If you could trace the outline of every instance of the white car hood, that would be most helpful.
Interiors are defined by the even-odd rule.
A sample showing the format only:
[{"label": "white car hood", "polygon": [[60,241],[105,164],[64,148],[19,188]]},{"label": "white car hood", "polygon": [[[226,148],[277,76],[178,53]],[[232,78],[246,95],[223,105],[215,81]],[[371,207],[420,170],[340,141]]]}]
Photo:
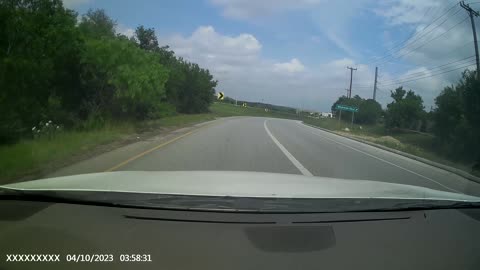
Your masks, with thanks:
[{"label": "white car hood", "polygon": [[164,172],[138,171],[120,171],[116,172],[85,174],[37,180],[4,185],[3,188],[30,191],[40,190],[63,191],[98,191],[144,193],[182,195],[250,197],[287,198],[380,198],[425,199],[468,201],[480,202],[480,198],[461,194],[430,189],[421,187],[375,181],[338,179],[321,177],[308,177],[300,175],[253,172],[205,171],[168,171]]}]

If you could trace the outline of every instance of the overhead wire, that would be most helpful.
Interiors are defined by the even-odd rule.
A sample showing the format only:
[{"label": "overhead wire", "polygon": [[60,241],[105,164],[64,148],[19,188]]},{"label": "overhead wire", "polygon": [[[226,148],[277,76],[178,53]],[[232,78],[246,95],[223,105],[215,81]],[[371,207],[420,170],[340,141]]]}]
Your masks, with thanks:
[{"label": "overhead wire", "polygon": [[[447,33],[451,31],[451,30],[464,22],[470,18],[467,16],[465,16],[465,18],[449,28],[444,32],[441,34],[423,42],[423,43],[416,47],[412,49],[400,52],[397,56],[393,56],[393,57],[398,59],[405,56],[410,54],[415,51],[423,47],[430,42],[435,40],[443,36]],[[379,65],[384,63],[387,61],[385,61],[377,63],[377,65]]]},{"label": "overhead wire", "polygon": [[[475,42],[473,41],[475,40],[471,40],[467,42],[462,44],[460,47],[455,47],[451,50],[443,54],[443,56],[447,55],[451,55],[453,53],[457,52],[461,49],[462,49],[467,46]],[[388,63],[389,63],[402,66],[418,66],[418,65],[402,63],[390,61],[385,62]]]},{"label": "overhead wire", "polygon": [[407,82],[419,80],[437,76],[443,74],[457,70],[467,68],[471,66],[475,66],[476,64],[474,63],[459,67],[449,70],[444,71],[439,73],[433,74],[426,76],[412,79],[401,81],[396,82],[392,83],[384,84],[380,82],[383,86],[387,86],[398,85]]},{"label": "overhead wire", "polygon": [[[453,61],[436,66],[430,67],[425,67],[426,70],[400,76],[396,78],[390,79],[383,81],[381,79],[379,75],[378,82],[392,82],[397,81],[414,78],[415,77],[426,75],[430,72],[437,72],[451,68],[455,66],[462,65],[472,62],[472,63],[476,60],[474,59],[475,55],[471,55],[471,56],[458,60]],[[355,84],[357,85],[353,85],[357,88],[373,88],[373,84],[364,85],[366,84]]]},{"label": "overhead wire", "polygon": [[[394,51],[399,51],[408,46],[409,41],[410,41],[413,37],[415,41],[418,37],[418,35],[415,39],[415,34],[418,34],[423,32],[421,31],[426,31],[431,25],[446,15],[452,10],[459,5],[456,3],[446,10],[446,11],[431,22],[421,30],[418,33],[415,29],[409,37],[401,42],[395,46],[386,51],[386,55],[383,56],[374,61],[366,62],[369,63],[376,63],[388,57],[394,53],[390,53]],[[433,28],[435,29],[439,26],[435,27]]]},{"label": "overhead wire", "polygon": [[428,72],[436,72],[451,68],[455,66],[464,65],[470,63],[474,63],[476,59],[472,59],[476,56],[472,54],[472,56],[462,59],[454,61],[441,65],[431,68],[426,68],[426,70],[408,74],[395,78],[397,79],[392,79],[386,80],[386,82],[393,81],[403,80],[408,79],[412,77],[422,76],[428,74]]}]

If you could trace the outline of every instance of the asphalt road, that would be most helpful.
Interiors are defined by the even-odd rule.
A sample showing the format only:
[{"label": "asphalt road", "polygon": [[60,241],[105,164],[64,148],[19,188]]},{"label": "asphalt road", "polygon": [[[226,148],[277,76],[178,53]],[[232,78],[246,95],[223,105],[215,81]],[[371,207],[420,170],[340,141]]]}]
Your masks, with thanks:
[{"label": "asphalt road", "polygon": [[454,174],[399,155],[317,129],[304,125],[298,121],[279,119],[244,117],[216,122],[177,140],[119,166],[115,170],[169,171],[176,170],[217,170],[266,172],[298,174],[338,178],[371,180],[414,185],[447,191],[453,191],[473,195],[480,195],[480,184],[471,181]]}]

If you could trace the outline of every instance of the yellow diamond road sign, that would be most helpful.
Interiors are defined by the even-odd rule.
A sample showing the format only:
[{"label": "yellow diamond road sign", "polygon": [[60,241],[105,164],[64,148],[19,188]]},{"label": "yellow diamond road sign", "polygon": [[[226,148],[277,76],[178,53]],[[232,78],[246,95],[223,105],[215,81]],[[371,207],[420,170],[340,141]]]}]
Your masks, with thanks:
[{"label": "yellow diamond road sign", "polygon": [[219,101],[220,100],[223,100],[224,98],[224,93],[223,92],[219,92],[217,97]]}]

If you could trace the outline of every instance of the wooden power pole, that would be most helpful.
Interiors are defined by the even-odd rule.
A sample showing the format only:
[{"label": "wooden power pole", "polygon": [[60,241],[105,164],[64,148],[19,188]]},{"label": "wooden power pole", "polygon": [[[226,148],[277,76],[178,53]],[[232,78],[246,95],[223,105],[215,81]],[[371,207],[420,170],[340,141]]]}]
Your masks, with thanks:
[{"label": "wooden power pole", "polygon": [[374,83],[373,96],[373,100],[376,100],[376,96],[377,84],[378,68],[377,66],[375,69],[375,78]]},{"label": "wooden power pole", "polygon": [[479,15],[479,13],[475,11],[467,4],[463,1],[460,2],[461,7],[465,9],[469,14],[471,22],[474,41],[475,51],[476,55],[477,79],[480,79],[480,73],[479,75],[480,69],[480,65],[478,48],[476,30],[475,26],[474,17],[472,16],[478,17]]},{"label": "wooden power pole", "polygon": [[352,85],[353,71],[358,69],[356,68],[348,67],[347,65],[347,69],[350,69],[351,72],[350,83],[348,98],[351,98]]}]

